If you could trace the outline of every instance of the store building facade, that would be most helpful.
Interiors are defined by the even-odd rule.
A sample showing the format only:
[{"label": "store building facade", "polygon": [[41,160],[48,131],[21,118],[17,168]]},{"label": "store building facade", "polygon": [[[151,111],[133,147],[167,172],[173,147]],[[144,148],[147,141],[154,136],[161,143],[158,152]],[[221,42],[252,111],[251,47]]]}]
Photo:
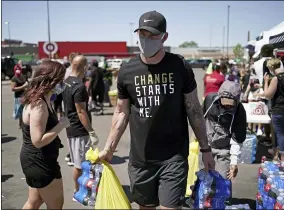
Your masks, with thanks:
[{"label": "store building facade", "polygon": [[[59,59],[69,55],[72,52],[78,52],[84,55],[93,56],[103,56],[107,58],[116,58],[131,57],[135,55],[133,53],[129,53],[128,50],[126,42],[52,42],[54,43],[52,44],[57,46],[51,46],[51,50],[54,50],[54,47],[56,48],[54,52],[52,52],[53,58],[55,58]],[[47,58],[49,57],[49,53],[47,52],[46,48],[48,48],[45,43],[46,42],[39,42],[38,45],[38,51],[39,59]]]}]

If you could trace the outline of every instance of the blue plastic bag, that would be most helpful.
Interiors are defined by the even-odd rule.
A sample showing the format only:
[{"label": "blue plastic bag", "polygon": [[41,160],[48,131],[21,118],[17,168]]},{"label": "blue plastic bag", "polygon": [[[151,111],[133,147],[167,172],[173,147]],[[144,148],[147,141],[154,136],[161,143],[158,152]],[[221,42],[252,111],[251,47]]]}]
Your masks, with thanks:
[{"label": "blue plastic bag", "polygon": [[209,173],[205,173],[203,169],[196,173],[197,177],[197,182],[196,180],[195,186],[193,190],[192,198],[194,201],[194,205],[193,205],[195,209],[202,209],[206,208],[215,209],[225,209],[226,205],[226,203],[231,197],[231,181],[222,177],[217,171],[209,171]]}]

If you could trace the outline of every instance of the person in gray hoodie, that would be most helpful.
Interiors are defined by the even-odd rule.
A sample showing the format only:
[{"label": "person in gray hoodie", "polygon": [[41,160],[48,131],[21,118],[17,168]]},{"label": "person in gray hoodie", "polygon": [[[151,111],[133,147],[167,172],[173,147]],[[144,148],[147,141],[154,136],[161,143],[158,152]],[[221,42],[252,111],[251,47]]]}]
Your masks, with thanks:
[{"label": "person in gray hoodie", "polygon": [[218,93],[212,93],[206,96],[203,106],[203,110],[206,123],[206,127],[209,143],[212,148],[212,153],[216,164],[215,169],[225,178],[232,180],[237,176],[238,170],[237,165],[241,147],[246,138],[246,112],[240,100],[241,88],[239,84],[231,81],[225,81],[221,86]]}]

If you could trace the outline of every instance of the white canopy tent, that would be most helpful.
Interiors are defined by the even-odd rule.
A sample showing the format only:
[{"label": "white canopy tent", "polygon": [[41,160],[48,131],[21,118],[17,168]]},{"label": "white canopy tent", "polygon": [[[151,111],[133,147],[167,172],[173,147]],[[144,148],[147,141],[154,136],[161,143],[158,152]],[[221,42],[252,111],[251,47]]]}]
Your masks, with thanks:
[{"label": "white canopy tent", "polygon": [[255,52],[259,54],[261,49],[263,45],[269,44],[269,39],[270,37],[281,33],[284,32],[284,21],[279,24],[270,29],[270,30],[262,32],[260,36],[261,37],[257,42],[256,40],[254,47],[255,45]]}]

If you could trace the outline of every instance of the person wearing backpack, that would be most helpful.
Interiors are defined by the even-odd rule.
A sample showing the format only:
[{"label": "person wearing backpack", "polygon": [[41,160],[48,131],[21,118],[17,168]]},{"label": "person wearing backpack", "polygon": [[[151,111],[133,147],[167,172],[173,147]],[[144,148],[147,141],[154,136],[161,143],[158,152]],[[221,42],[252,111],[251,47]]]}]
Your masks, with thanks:
[{"label": "person wearing backpack", "polygon": [[242,144],[246,138],[246,112],[243,106],[240,102],[241,88],[239,84],[231,81],[226,80],[221,86],[218,93],[212,93],[207,95],[204,101],[203,107],[204,117],[205,117],[207,134],[209,143],[212,149],[212,153],[215,161],[215,169],[225,178],[232,180],[237,176],[238,170],[238,158]]}]

